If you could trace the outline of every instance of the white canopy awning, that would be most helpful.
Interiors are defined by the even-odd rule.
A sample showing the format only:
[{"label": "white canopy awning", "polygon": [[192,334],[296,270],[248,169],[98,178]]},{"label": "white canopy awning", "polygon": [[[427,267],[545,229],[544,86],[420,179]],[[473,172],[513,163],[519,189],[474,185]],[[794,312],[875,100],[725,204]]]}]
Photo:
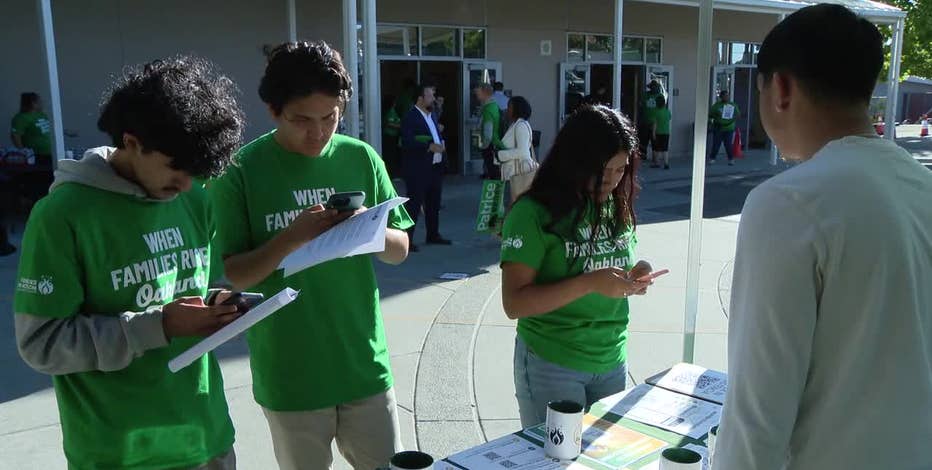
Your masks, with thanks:
[{"label": "white canopy awning", "polygon": [[[781,14],[788,14],[805,7],[821,3],[831,3],[843,5],[877,24],[894,24],[900,19],[905,18],[906,13],[898,8],[882,3],[869,0],[826,0],[822,1],[792,0],[714,0],[714,9],[722,10],[744,11],[758,13]],[[652,3],[698,7],[699,0],[637,0]]]}]

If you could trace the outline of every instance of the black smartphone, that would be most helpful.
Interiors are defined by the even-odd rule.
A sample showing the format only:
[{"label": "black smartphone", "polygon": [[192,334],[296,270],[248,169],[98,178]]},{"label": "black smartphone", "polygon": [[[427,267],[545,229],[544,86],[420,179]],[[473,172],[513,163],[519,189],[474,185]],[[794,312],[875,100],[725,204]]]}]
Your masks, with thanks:
[{"label": "black smartphone", "polygon": [[351,192],[344,192],[333,194],[329,199],[326,205],[327,209],[334,209],[340,212],[350,212],[355,211],[361,207],[365,201],[366,193],[362,191],[355,191]]},{"label": "black smartphone", "polygon": [[245,313],[260,303],[264,300],[264,295],[260,293],[240,292],[234,292],[231,296],[221,303],[221,305],[236,305],[239,312]]}]

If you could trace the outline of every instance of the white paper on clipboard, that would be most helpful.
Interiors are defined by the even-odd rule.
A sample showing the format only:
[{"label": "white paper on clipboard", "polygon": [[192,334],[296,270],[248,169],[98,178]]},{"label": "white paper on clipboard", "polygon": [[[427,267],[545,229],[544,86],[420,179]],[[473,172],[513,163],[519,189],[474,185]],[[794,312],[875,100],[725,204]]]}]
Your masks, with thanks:
[{"label": "white paper on clipboard", "polygon": [[291,302],[298,296],[299,292],[290,288],[285,288],[284,290],[253,308],[245,314],[211,335],[207,337],[172,360],[168,364],[169,369],[174,373],[186,367],[205,354],[215,349]]},{"label": "white paper on clipboard", "polygon": [[340,258],[379,252],[385,250],[385,232],[390,211],[406,202],[408,198],[396,197],[371,208],[344,221],[302,246],[284,258],[278,267],[284,271],[285,277],[325,262]]}]

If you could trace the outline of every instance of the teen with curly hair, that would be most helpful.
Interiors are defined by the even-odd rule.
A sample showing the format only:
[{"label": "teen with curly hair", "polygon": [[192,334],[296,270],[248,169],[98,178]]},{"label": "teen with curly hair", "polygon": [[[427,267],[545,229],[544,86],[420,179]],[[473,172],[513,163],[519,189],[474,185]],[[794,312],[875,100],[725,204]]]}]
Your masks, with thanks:
[{"label": "teen with curly hair", "polygon": [[205,336],[239,317],[235,306],[216,305],[216,301],[229,293],[208,292],[207,285],[222,272],[211,261],[211,242],[215,229],[205,191],[194,180],[222,174],[240,143],[244,117],[234,98],[235,88],[229,79],[214,72],[210,63],[193,57],[174,57],[149,63],[126,73],[106,96],[97,127],[111,138],[112,146],[89,149],[81,161],[61,161],[49,195],[39,201],[32,212],[25,231],[14,302],[17,345],[25,362],[38,371],[52,375],[59,406],[65,452],[70,468],[189,468],[234,469],[234,429],[229,416],[219,364],[211,353],[174,375],[165,364]]}]

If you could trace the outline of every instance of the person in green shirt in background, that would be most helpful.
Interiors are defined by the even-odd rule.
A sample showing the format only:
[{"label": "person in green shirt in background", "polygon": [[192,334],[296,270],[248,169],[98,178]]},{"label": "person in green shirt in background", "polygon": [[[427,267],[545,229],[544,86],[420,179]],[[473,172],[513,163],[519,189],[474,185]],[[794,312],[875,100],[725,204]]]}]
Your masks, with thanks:
[{"label": "person in green shirt in background", "polygon": [[205,191],[193,184],[196,177],[216,176],[225,170],[240,142],[245,119],[234,98],[235,88],[229,79],[216,74],[208,62],[192,57],[176,57],[156,61],[128,72],[107,94],[97,126],[111,138],[113,146],[90,149],[81,161],[62,161],[50,194],[37,203],[26,225],[14,298],[16,342],[23,360],[37,371],[52,375],[60,413],[65,455],[70,469],[124,468],[129,469],[235,469],[234,431],[227,407],[220,367],[212,352],[177,373],[170,373],[167,362],[240,315],[235,306],[218,305],[230,295],[229,291],[207,291],[208,283],[222,276],[221,264],[211,262],[214,221]]},{"label": "person in green shirt in background", "polygon": [[[278,267],[285,257],[351,214],[324,209],[329,197],[338,192],[365,191],[365,206],[372,207],[397,196],[381,158],[366,142],[334,133],[352,93],[352,80],[342,63],[340,54],[324,42],[287,42],[272,50],[258,91],[277,128],[242,147],[232,168],[221,178],[210,182],[208,189],[219,219],[218,245],[224,256],[227,277],[237,289],[251,289],[269,296],[289,287],[302,291],[298,298],[280,311],[252,327],[247,334],[255,400],[262,408],[269,424],[276,458],[281,469],[328,469],[332,463],[332,441],[355,469],[383,467],[401,447],[394,389],[372,256],[362,255],[332,260],[285,277]],[[408,228],[414,224],[401,205],[390,212],[384,250],[374,256],[384,263],[400,264],[408,255]]]},{"label": "person in green shirt in background", "polygon": [[716,162],[716,158],[720,147],[724,144],[725,149],[729,165],[734,165],[733,145],[737,119],[740,117],[740,111],[736,104],[730,101],[729,96],[729,92],[722,90],[719,95],[719,101],[714,104],[710,110],[710,117],[712,137],[712,143],[708,160],[708,163],[712,164]]},{"label": "person in green shirt in background", "polygon": [[637,120],[638,137],[640,158],[645,161],[648,159],[648,147],[654,145],[652,131],[657,98],[664,96],[664,92],[663,87],[659,81],[652,79],[645,94],[641,97],[640,110]]},{"label": "person in green shirt in background", "polygon": [[669,146],[672,115],[665,98],[660,95],[656,100],[656,108],[654,111],[654,116],[652,128],[653,152],[653,157],[651,167],[656,168],[660,166],[661,161],[665,170],[669,170]]},{"label": "person in green shirt in background", "polygon": [[514,204],[504,223],[501,255],[503,308],[510,319],[518,319],[514,364],[514,379],[522,426],[526,428],[545,422],[547,403],[558,400],[572,400],[588,408],[593,402],[626,389],[626,346],[629,315],[628,296],[645,294],[651,282],[638,280],[652,271],[648,262],[634,262],[635,232],[636,151],[637,140],[633,123],[616,110],[603,106],[583,106],[567,119],[529,190]]},{"label": "person in green shirt in background", "polygon": [[480,125],[481,135],[480,148],[482,152],[484,173],[482,177],[486,179],[500,179],[500,168],[493,163],[497,151],[504,148],[501,139],[501,113],[498,103],[494,100],[492,83],[481,83],[474,91],[476,97],[481,104],[481,113]]},{"label": "person in green shirt in background", "polygon": [[382,156],[386,166],[387,170],[392,177],[398,177],[401,169],[401,149],[400,145],[401,115],[397,114],[394,97],[386,96],[382,102],[382,108],[384,112],[382,127],[383,139],[382,137],[383,147]]},{"label": "person in green shirt in background", "polygon": [[47,194],[53,178],[52,154],[51,121],[42,110],[42,103],[40,97],[36,92],[21,93],[20,104],[20,112],[12,118],[11,129],[11,140],[16,148],[27,148],[35,152],[35,162],[34,171],[16,177],[26,188],[28,192],[27,196],[33,203]]},{"label": "person in green shirt in background", "polygon": [[19,148],[30,148],[39,156],[50,156],[52,152],[51,131],[51,122],[48,117],[42,110],[42,103],[38,94],[31,92],[21,93],[20,112],[13,117],[11,136],[14,145]]}]

